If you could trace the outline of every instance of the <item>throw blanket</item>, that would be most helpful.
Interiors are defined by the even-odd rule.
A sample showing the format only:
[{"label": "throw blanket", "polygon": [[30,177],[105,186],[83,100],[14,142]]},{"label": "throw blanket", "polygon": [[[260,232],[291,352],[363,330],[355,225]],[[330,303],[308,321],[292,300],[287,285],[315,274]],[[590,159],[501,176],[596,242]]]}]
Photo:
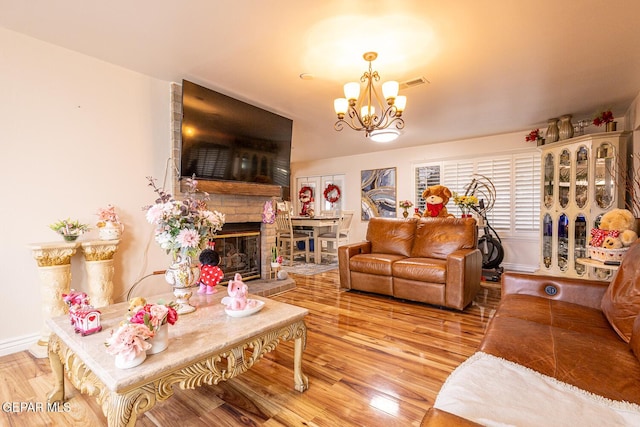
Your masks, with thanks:
[{"label": "throw blanket", "polygon": [[544,375],[521,365],[481,352],[477,352],[453,371],[443,386],[433,407],[438,408],[487,426],[519,426],[566,426],[571,427],[582,426],[640,426],[640,406],[627,402],[613,401]]}]

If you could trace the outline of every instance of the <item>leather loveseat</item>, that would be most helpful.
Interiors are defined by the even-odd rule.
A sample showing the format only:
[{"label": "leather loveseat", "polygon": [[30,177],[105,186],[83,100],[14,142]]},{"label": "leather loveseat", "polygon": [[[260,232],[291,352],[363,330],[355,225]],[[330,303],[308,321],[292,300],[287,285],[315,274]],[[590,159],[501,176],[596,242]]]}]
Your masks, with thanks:
[{"label": "leather loveseat", "polygon": [[371,292],[399,298],[462,310],[471,302],[479,290],[482,271],[482,254],[477,248],[478,235],[476,221],[472,218],[415,218],[405,219],[372,218],[369,222],[365,241],[341,246],[338,251],[340,279],[342,288]]},{"label": "leather loveseat", "polygon": [[454,370],[441,389],[434,405],[423,420],[422,426],[459,425],[507,425],[530,426],[542,425],[601,426],[640,425],[640,239],[628,251],[610,284],[606,282],[511,273],[502,275],[502,297],[477,353]]}]

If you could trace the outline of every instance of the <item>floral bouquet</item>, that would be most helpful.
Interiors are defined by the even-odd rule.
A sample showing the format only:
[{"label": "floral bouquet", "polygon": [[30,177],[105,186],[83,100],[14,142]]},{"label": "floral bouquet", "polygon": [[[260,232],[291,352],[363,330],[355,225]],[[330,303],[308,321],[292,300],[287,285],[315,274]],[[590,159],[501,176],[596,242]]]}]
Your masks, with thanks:
[{"label": "floral bouquet", "polygon": [[105,208],[99,208],[97,214],[98,218],[97,227],[104,227],[109,222],[116,224],[120,223],[119,217],[115,211],[115,207],[110,204]]},{"label": "floral bouquet", "polygon": [[473,195],[460,195],[454,192],[454,204],[459,207],[463,214],[464,215],[468,215],[471,209],[478,204],[478,198]]},{"label": "floral bouquet", "polygon": [[602,111],[597,114],[594,118],[593,121],[593,125],[597,126],[601,126],[611,122],[614,120],[613,114],[612,114],[611,110],[605,110],[607,111]]},{"label": "floral bouquet", "polygon": [[413,203],[409,200],[403,200],[399,202],[399,206],[404,209],[407,209],[412,207],[413,205]]},{"label": "floral bouquet", "polygon": [[145,206],[147,221],[155,226],[155,239],[167,253],[172,253],[176,259],[178,252],[188,256],[195,257],[200,250],[205,247],[210,236],[221,230],[225,220],[224,213],[208,210],[206,203],[209,194],[205,193],[201,201],[195,198],[197,183],[196,179],[187,179],[187,196],[181,201],[175,200],[172,196],[156,186],[155,181],[152,177],[147,177],[149,184],[159,197],[153,205]]},{"label": "floral bouquet", "polygon": [[142,353],[151,348],[151,344],[145,340],[154,336],[154,332],[143,324],[131,323],[124,323],[116,330],[112,334],[105,342],[106,352],[112,355],[120,355],[124,360],[131,361]]},{"label": "floral bouquet", "polygon": [[146,326],[150,330],[154,332],[158,330],[163,325],[168,323],[174,325],[179,317],[173,303],[168,304],[146,304],[140,308],[129,318],[129,322],[135,324],[141,324]]},{"label": "floral bouquet", "polygon": [[533,129],[529,134],[525,136],[525,141],[530,142],[537,142],[543,139],[539,129]]}]

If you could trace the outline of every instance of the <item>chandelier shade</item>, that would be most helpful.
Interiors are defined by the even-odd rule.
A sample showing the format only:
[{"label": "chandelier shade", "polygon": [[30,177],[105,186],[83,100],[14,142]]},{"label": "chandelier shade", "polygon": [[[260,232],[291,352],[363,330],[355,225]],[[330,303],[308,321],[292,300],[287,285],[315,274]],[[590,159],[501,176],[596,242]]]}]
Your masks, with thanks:
[{"label": "chandelier shade", "polygon": [[406,106],[406,96],[398,96],[399,88],[399,83],[395,81],[388,81],[381,84],[382,98],[374,83],[380,80],[378,72],[372,70],[372,61],[377,58],[377,52],[368,52],[363,55],[364,60],[369,62],[369,68],[362,76],[359,82],[349,82],[344,85],[344,98],[338,98],[334,100],[334,110],[339,120],[334,124],[334,130],[341,131],[345,124],[353,130],[364,132],[365,136],[375,141],[386,142],[396,139],[405,125],[401,116]]}]

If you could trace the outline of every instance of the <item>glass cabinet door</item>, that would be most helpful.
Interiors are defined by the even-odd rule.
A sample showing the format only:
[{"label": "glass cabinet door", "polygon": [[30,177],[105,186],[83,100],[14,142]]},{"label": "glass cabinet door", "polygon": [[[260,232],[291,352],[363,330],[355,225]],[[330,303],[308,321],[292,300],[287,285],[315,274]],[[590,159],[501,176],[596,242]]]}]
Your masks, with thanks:
[{"label": "glass cabinet door", "polygon": [[611,207],[613,202],[615,189],[615,169],[614,160],[615,162],[614,147],[609,143],[606,142],[599,145],[596,150],[595,169],[595,200],[598,206],[603,209]]},{"label": "glass cabinet door", "polygon": [[545,156],[544,165],[544,206],[548,209],[553,205],[554,197],[554,158],[553,154],[549,153]]},{"label": "glass cabinet door", "polygon": [[558,236],[557,261],[557,265],[561,271],[565,271],[568,267],[569,231],[569,222],[568,218],[566,214],[562,214],[559,218],[558,223]]},{"label": "glass cabinet door", "polygon": [[546,268],[550,268],[552,260],[552,242],[553,224],[553,220],[549,214],[545,214],[543,220],[543,262]]},{"label": "glass cabinet door", "polygon": [[588,151],[585,146],[581,146],[576,152],[576,164],[575,187],[575,203],[579,208],[583,208],[586,206],[588,197],[588,184],[589,180],[588,165]]},{"label": "glass cabinet door", "polygon": [[569,201],[569,197],[571,182],[571,161],[570,154],[568,150],[564,149],[560,154],[559,165],[559,175],[558,198],[559,203],[562,208],[567,208]]},{"label": "glass cabinet door", "polygon": [[584,215],[580,214],[575,218],[574,241],[574,267],[577,273],[580,275],[584,274],[586,270],[585,266],[577,262],[578,258],[587,258],[587,234],[586,219]]}]

